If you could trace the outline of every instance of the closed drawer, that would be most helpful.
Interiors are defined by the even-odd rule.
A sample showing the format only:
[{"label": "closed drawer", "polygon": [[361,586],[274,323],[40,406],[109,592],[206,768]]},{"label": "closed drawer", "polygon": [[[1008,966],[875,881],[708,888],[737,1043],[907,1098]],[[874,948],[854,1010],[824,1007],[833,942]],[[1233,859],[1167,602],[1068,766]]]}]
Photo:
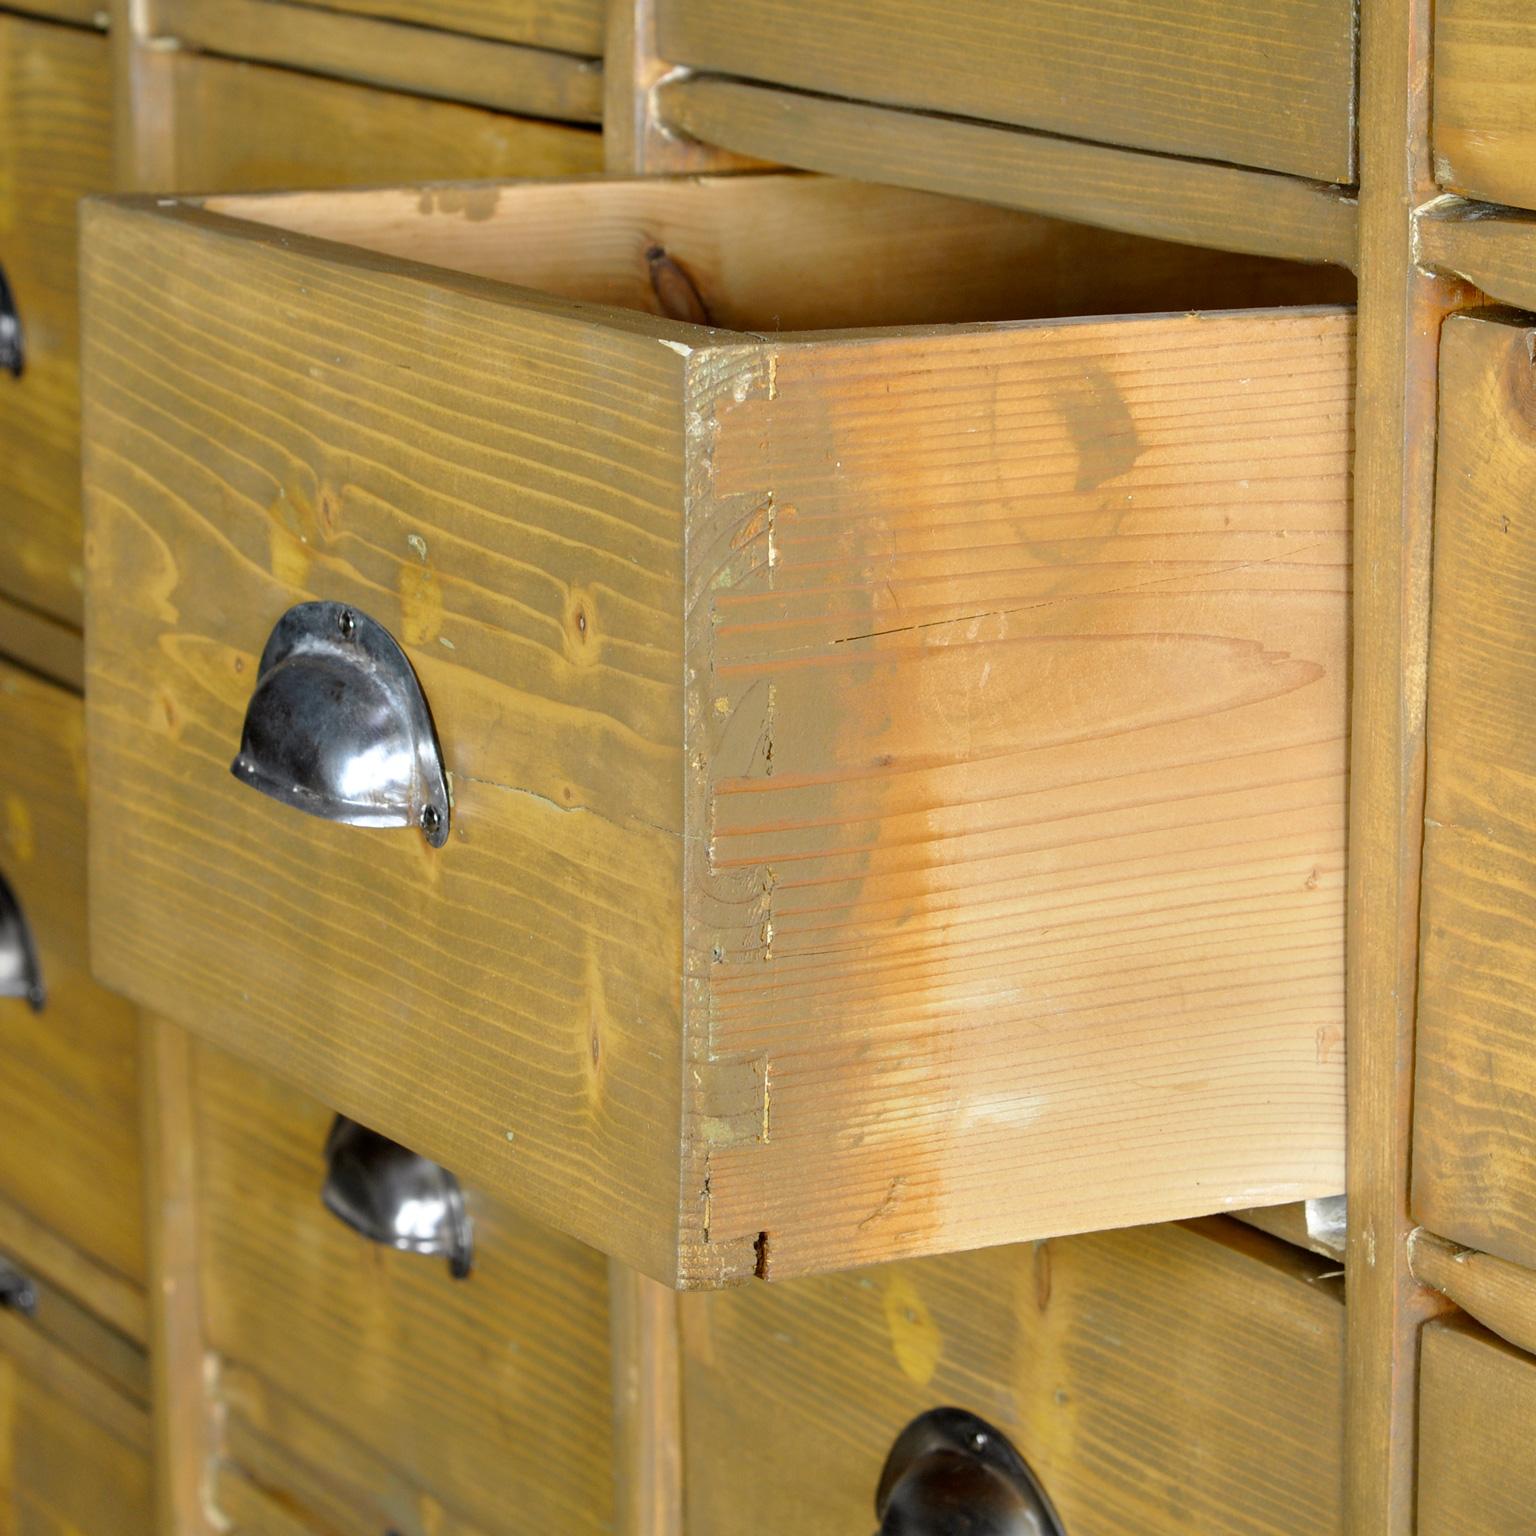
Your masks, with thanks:
[{"label": "closed drawer", "polygon": [[1433,99],[1433,143],[1436,177],[1444,186],[1471,197],[1536,208],[1536,107],[1529,84],[1536,57],[1536,15],[1520,0],[1441,0],[1435,11]]},{"label": "closed drawer", "polygon": [[153,1529],[148,1413],[142,1405],[120,1395],[67,1354],[42,1340],[12,1333],[28,1326],[7,1316],[0,1339],[0,1523],[18,1536],[149,1536]]},{"label": "closed drawer", "polygon": [[1013,1247],[680,1300],[685,1408],[685,1486],[691,1530],[730,1530],[733,1510],[750,1509],[763,1528],[830,1536],[871,1529],[875,1489],[886,1454],[904,1424],[942,1404],[966,1408],[1005,1434],[1034,1470],[1070,1536],[1185,1536],[1331,1536],[1342,1531],[1343,1282],[1326,1262],[1221,1219]]},{"label": "closed drawer", "polygon": [[1536,611],[1536,539],[1527,516],[1536,476],[1530,353],[1536,329],[1509,319],[1458,315],[1444,326],[1427,721],[1428,755],[1414,1125],[1412,1200],[1416,1219],[1443,1237],[1529,1265],[1536,1265],[1536,1043],[1532,1031],[1536,993],[1536,936],[1530,921],[1536,890],[1536,826],[1529,787],[1536,667],[1526,642]]},{"label": "closed drawer", "polygon": [[590,130],[303,73],[190,53],[172,54],[164,86],[171,100],[171,183],[190,190],[255,189],[392,182],[402,177],[527,176],[563,175],[597,170],[602,160],[601,135]]},{"label": "closed drawer", "polygon": [[1453,1536],[1474,1530],[1481,1536],[1521,1536],[1530,1529],[1536,1481],[1528,1448],[1536,1425],[1536,1360],[1479,1328],[1467,1318],[1460,1317],[1431,1323],[1423,1329],[1420,1386],[1417,1531],[1423,1536]]},{"label": "closed drawer", "polygon": [[[1341,1185],[1345,673],[1352,316],[1339,308],[988,324],[988,315],[1071,312],[1095,293],[1146,306],[1311,279],[1161,248],[908,193],[777,178],[515,186],[94,208],[88,258],[92,623],[89,640],[96,967],[113,985],[300,1082],[336,1106],[664,1281],[696,1285],[1337,1192]],[[325,598],[323,644],[371,617],[404,643],[434,719],[453,793],[422,832],[328,824],[230,777],[268,633],[293,604]],[[398,749],[362,741],[330,788],[367,796],[362,775]],[[128,314],[149,312],[155,357],[122,332]]]},{"label": "closed drawer", "polygon": [[[0,360],[0,547],[0,595],[79,624],[82,610],[83,568],[80,554],[76,204],[81,195],[111,189],[111,88],[109,43],[103,35],[74,27],[0,14],[0,270],[21,335],[20,376]],[[14,354],[0,341],[0,359],[13,360]]]},{"label": "closed drawer", "polygon": [[[0,1030],[5,1041],[5,1067],[0,1077],[0,1191],[2,1246],[58,1283],[103,1306],[89,1280],[80,1280],[73,1258],[101,1271],[108,1295],[143,1283],[145,1267],[139,1138],[137,1019],[133,1007],[94,984],[90,974],[86,927],[85,742],[81,699],[0,662],[0,874],[31,935],[43,991],[42,1008],[36,1011],[22,995],[0,995]],[[0,920],[0,975],[16,976],[6,959],[18,954],[14,933]],[[34,1224],[63,1239],[68,1251],[26,1235]],[[131,1331],[143,1327],[109,1302],[103,1308]]]},{"label": "closed drawer", "polygon": [[522,1220],[470,1188],[463,1196],[473,1231],[473,1269],[457,1280],[444,1260],[376,1246],[336,1219],[321,1203],[330,1110],[206,1046],[195,1055],[198,1268],[222,1442],[214,1477],[252,1481],[325,1536],[433,1535],[448,1528],[490,1536],[611,1530],[611,1394],[606,1261],[594,1252]]},{"label": "closed drawer", "polygon": [[1354,17],[1348,0],[1255,0],[1238,6],[1210,0],[1178,7],[1151,7],[1133,0],[1083,5],[1067,0],[1024,5],[1005,0],[741,0],[656,0],[659,50],[668,63],[862,101],[1014,124],[1083,138],[1281,171],[1325,182],[1350,182],[1354,175]]},{"label": "closed drawer", "polygon": [[591,57],[602,55],[604,43],[604,0],[308,0],[318,8],[385,19],[410,22],[447,31],[536,46]]}]

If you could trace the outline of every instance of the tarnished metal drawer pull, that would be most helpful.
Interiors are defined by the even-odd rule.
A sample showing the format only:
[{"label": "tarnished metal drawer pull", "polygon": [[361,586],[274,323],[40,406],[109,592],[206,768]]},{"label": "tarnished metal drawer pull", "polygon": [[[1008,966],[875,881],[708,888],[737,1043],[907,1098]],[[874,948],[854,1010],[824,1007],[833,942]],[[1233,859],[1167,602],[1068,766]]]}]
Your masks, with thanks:
[{"label": "tarnished metal drawer pull", "polygon": [[20,997],[26,999],[35,1012],[44,1007],[45,991],[39,959],[31,931],[16,895],[4,876],[0,874],[0,997]]},{"label": "tarnished metal drawer pull", "polygon": [[12,290],[3,268],[0,266],[0,370],[18,378],[23,374],[25,363],[24,339],[19,315]]},{"label": "tarnished metal drawer pull", "polygon": [[949,1407],[931,1410],[911,1422],[895,1440],[881,1476],[875,1501],[881,1536],[1066,1536],[1062,1524],[1043,1488],[1019,1453],[1001,1432],[969,1412]]},{"label": "tarnished metal drawer pull", "polygon": [[230,769],[238,779],[285,804],[331,821],[369,827],[418,826],[432,847],[442,847],[448,838],[450,809],[444,765],[428,705],[408,658],[385,628],[360,611],[335,602],[310,602],[290,608],[275,625],[261,656],[256,687],[246,713],[240,750]]},{"label": "tarnished metal drawer pull", "polygon": [[6,1260],[0,1259],[0,1309],[16,1311],[29,1317],[35,1314],[38,1302],[37,1284],[29,1276]]},{"label": "tarnished metal drawer pull", "polygon": [[333,1122],[324,1150],[328,1169],[321,1195],[326,1208],[347,1225],[374,1242],[408,1252],[447,1257],[454,1278],[467,1278],[473,1263],[473,1233],[460,1186],[454,1174],[396,1142],[339,1114]]}]

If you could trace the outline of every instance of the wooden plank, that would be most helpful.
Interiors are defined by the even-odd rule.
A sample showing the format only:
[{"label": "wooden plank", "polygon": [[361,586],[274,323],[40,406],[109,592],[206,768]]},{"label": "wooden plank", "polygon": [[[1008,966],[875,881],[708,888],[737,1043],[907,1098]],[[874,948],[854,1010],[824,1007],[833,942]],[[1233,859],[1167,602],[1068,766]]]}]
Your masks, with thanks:
[{"label": "wooden plank", "polygon": [[614,1402],[615,1532],[620,1536],[682,1536],[684,1525],[682,1470],[682,1404],[678,1299],[673,1291],[613,1260],[608,1271]]},{"label": "wooden plank", "polygon": [[78,629],[41,612],[0,598],[0,652],[15,662],[48,679],[78,691],[83,690],[84,672],[83,638]]},{"label": "wooden plank", "polygon": [[22,1260],[26,1269],[40,1280],[63,1291],[120,1334],[143,1346],[148,1337],[146,1293],[140,1285],[101,1265],[99,1261],[66,1241],[48,1226],[8,1200],[0,1199],[0,1251]]},{"label": "wooden plank", "polygon": [[1254,1210],[1232,1211],[1234,1218],[1309,1251],[1343,1262],[1345,1255],[1346,1225],[1346,1201],[1343,1195]]},{"label": "wooden plank", "polygon": [[600,135],[575,126],[545,122],[275,68],[189,53],[153,54],[163,60],[171,119],[168,167],[156,190],[254,190],[271,187],[300,188],[432,177],[579,174],[599,169],[602,156]]},{"label": "wooden plank", "polygon": [[[310,1468],[302,1485],[331,1486],[366,1531],[431,1529],[422,1511],[438,1505],[491,1536],[537,1531],[595,1533],[611,1530],[614,1492],[607,1263],[595,1252],[514,1216],[472,1188],[464,1193],[474,1229],[474,1272],[456,1281],[443,1261],[377,1248],[322,1207],[323,1145],[333,1115],[324,1106],[206,1046],[197,1056],[198,1228],[207,1343],[223,1360],[222,1408]],[[239,1464],[240,1446],[232,1432],[224,1454]],[[378,1482],[369,1467],[391,1468],[388,1483]],[[305,1426],[310,1418],[330,1425],[329,1434]]]},{"label": "wooden plank", "polygon": [[557,50],[588,57],[600,57],[603,50],[603,0],[301,0],[307,4],[352,16],[385,18],[454,33],[460,33]]},{"label": "wooden plank", "polygon": [[1419,1324],[1445,1303],[1415,1283],[1407,1266],[1409,1152],[1422,814],[1429,562],[1434,488],[1435,366],[1440,319],[1465,296],[1455,285],[1423,275],[1414,264],[1415,210],[1435,194],[1429,166],[1430,0],[1379,0],[1361,10],[1361,112],[1360,315],[1356,448],[1348,920],[1349,1283],[1346,1524],[1352,1536],[1412,1536],[1414,1521],[1414,1456]]},{"label": "wooden plank", "polygon": [[[212,212],[582,301],[750,331],[813,330],[1351,301],[1352,275],[1335,269],[1184,246],[922,192],[823,177],[734,175],[646,180],[597,178],[468,187],[458,196],[412,187],[207,198],[202,205]],[[460,202],[474,200],[477,216],[465,219]]]},{"label": "wooden plank", "polygon": [[153,1426],[157,1530],[160,1536],[206,1536],[216,1527],[206,1506],[208,1473],[218,1445],[212,1419],[217,1409],[208,1394],[198,1228],[195,1064],[189,1037],[167,1021],[146,1017],[142,1022],[144,1076],[143,1113],[151,1270],[151,1359],[154,1371]]},{"label": "wooden plank", "polygon": [[1536,308],[1536,215],[1447,198],[1430,204],[1417,224],[1417,260],[1423,268],[1470,283],[1494,300],[1527,309]]},{"label": "wooden plank", "polygon": [[13,1355],[9,1344],[26,1325],[8,1314],[0,1317],[0,1527],[19,1536],[66,1533],[70,1536],[150,1536],[150,1465],[144,1446],[144,1410],[122,1399],[98,1380],[91,1381],[65,1355],[45,1345]]},{"label": "wooden plank", "polygon": [[264,0],[156,0],[154,43],[191,48],[504,111],[569,122],[602,121],[602,70],[599,62],[539,48],[512,45],[450,33],[426,34],[415,26]]},{"label": "wooden plank", "polygon": [[42,1012],[34,1012],[20,997],[0,1000],[8,1056],[0,1081],[0,1196],[109,1273],[112,1296],[144,1284],[143,1214],[138,1125],[138,1037],[134,1010],[93,983],[87,949],[84,712],[79,698],[0,662],[0,867],[24,909],[38,948],[48,1000]]},{"label": "wooden plank", "polygon": [[1409,1263],[1416,1280],[1443,1293],[1485,1327],[1527,1352],[1536,1352],[1536,1273],[1522,1266],[1442,1239],[1422,1228],[1414,1230],[1409,1239]]},{"label": "wooden plank", "polygon": [[1536,881],[1536,823],[1528,807],[1529,740],[1536,672],[1526,641],[1536,610],[1536,544],[1527,523],[1536,462],[1531,436],[1530,369],[1536,329],[1522,319],[1457,316],[1444,326],[1440,354],[1441,405],[1429,681],[1429,742],[1412,1180],[1414,1217],[1442,1236],[1529,1266],[1535,1264],[1536,1051],[1531,1043],[1532,987],[1536,982],[1536,939],[1530,924]]},{"label": "wooden plank", "polygon": [[108,7],[109,0],[8,0],[5,7],[7,11],[44,20],[59,21],[106,31],[110,23]]},{"label": "wooden plank", "polygon": [[1423,1405],[1418,1447],[1418,1536],[1460,1536],[1471,1531],[1483,1536],[1522,1536],[1530,1530],[1536,1483],[1529,1447],[1536,1416],[1536,1362],[1460,1318],[1431,1323],[1423,1332]]},{"label": "wooden plank", "polygon": [[706,1077],[687,1148],[701,1207],[684,1206],[686,1260],[754,1251],[757,1271],[779,1279],[822,1268],[1327,1195],[1342,1189],[1344,808],[1352,316],[1318,310],[1142,318],[701,348],[690,361],[689,609],[688,862],[685,873],[685,1019],[695,1072]]},{"label": "wooden plank", "polygon": [[659,53],[672,64],[845,98],[993,121],[1201,159],[1266,168],[1326,182],[1350,183],[1354,174],[1355,18],[1342,0],[1192,0],[1177,7],[1151,6],[1132,0],[881,0],[657,0]]},{"label": "wooden plank", "polygon": [[665,81],[656,87],[656,118],[670,130],[744,155],[851,177],[942,192],[1184,243],[1348,266],[1354,264],[1356,208],[1353,199],[1340,191],[1292,178],[1057,138],[1047,135],[805,95],[720,78],[702,77]]},{"label": "wooden plank", "polygon": [[[522,1210],[665,1276],[674,1271],[679,1109],[679,832],[682,357],[660,341],[694,329],[519,297],[475,280],[172,209],[92,208],[88,246],[90,490],[100,582],[89,641],[96,969],[156,1008],[305,1083],[323,1100],[518,1201]],[[404,639],[453,754],[455,834],[446,848],[287,814],[228,775],[261,645],[281,612],[306,597],[344,593]],[[327,869],[323,903],[306,874]]]},{"label": "wooden plank", "polygon": [[1536,63],[1536,16],[1518,0],[1440,0],[1434,11],[1434,171],[1441,185],[1468,196],[1527,207],[1536,206],[1536,107],[1529,85]]},{"label": "wooden plank", "polygon": [[977,1412],[1008,1435],[1039,1475],[1073,1536],[1342,1536],[1343,1282],[1321,1278],[1326,1263],[1234,1224],[1212,1221],[1051,1241],[682,1299],[689,1529],[722,1532],[747,1508],[761,1529],[827,1536],[870,1530],[876,1482],[889,1445],[909,1418],[942,1403]]},{"label": "wooden plank", "polygon": [[76,202],[85,194],[111,189],[111,84],[109,43],[96,33],[0,13],[0,261],[13,293],[27,350],[22,378],[0,375],[0,536],[8,555],[0,565],[0,596],[79,627],[82,608],[83,571],[80,550]]},{"label": "wooden plank", "polygon": [[657,117],[656,86],[674,71],[656,51],[656,0],[608,0],[605,48],[605,81],[604,129],[605,167],[611,175],[633,175],[728,170],[752,163],[729,153],[668,131]]}]

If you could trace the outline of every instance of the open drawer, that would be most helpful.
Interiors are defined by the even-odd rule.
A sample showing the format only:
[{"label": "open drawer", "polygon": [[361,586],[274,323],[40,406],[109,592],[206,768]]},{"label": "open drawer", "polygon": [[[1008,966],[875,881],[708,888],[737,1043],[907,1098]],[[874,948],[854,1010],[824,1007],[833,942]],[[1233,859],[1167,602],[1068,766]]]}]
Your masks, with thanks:
[{"label": "open drawer", "polygon": [[[776,176],[101,202],[89,208],[85,263],[93,959],[104,980],[530,1212],[668,1282],[694,1286],[1299,1199],[1342,1189],[1342,963],[1352,314],[1340,306],[1187,313],[1189,304],[1280,304],[1338,293],[1338,274],[1204,253],[890,189]],[[414,822],[386,831],[299,813],[294,803],[360,820]]]}]

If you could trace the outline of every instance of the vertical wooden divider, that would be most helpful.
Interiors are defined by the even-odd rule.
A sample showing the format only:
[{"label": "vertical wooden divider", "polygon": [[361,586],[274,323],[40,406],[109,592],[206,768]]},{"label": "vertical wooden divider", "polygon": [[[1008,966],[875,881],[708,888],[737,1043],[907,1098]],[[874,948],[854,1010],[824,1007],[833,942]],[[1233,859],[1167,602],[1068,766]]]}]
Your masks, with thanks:
[{"label": "vertical wooden divider", "polygon": [[170,74],[172,60],[169,52],[155,41],[155,0],[110,0],[110,34],[113,52],[114,136],[117,191],[169,190],[175,185],[173,124],[174,96]]},{"label": "vertical wooden divider", "polygon": [[157,1527],[162,1536],[209,1536],[216,1528],[207,1508],[206,1489],[214,1447],[206,1388],[196,1197],[195,1089],[191,1038],[178,1027],[147,1014],[141,1016],[141,1074],[148,1229],[150,1341]]},{"label": "vertical wooden divider", "polygon": [[1470,295],[1462,286],[1428,277],[1414,263],[1418,209],[1435,196],[1429,144],[1432,0],[1372,0],[1361,7],[1359,346],[1356,424],[1351,790],[1348,925],[1348,1160],[1346,1529],[1354,1536],[1412,1536],[1414,1521],[1419,1329],[1446,1304],[1414,1281],[1407,1264],[1408,1189],[1423,823],[1428,620],[1440,323]]},{"label": "vertical wooden divider", "polygon": [[615,1531],[621,1536],[679,1536],[684,1528],[681,1365],[678,1311],[681,1299],[675,1292],[613,1259],[609,1264],[615,1447]]}]

